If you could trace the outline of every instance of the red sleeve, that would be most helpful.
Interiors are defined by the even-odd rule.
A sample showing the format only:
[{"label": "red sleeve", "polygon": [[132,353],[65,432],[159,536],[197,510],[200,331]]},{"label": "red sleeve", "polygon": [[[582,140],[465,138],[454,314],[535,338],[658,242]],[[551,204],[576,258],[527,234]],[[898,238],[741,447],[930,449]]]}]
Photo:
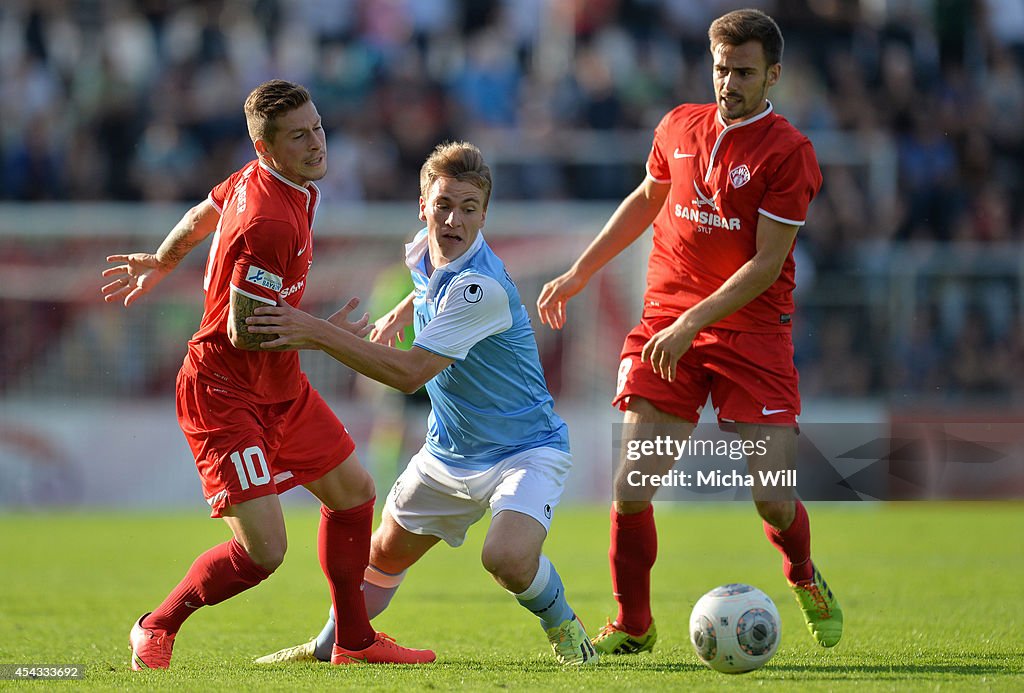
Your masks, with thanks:
[{"label": "red sleeve", "polygon": [[660,182],[670,182],[671,176],[668,160],[665,155],[665,142],[669,119],[674,111],[665,115],[655,130],[652,146],[647,162],[647,174],[652,178]]},{"label": "red sleeve", "polygon": [[236,173],[223,181],[211,190],[208,196],[209,199],[219,213],[222,213],[224,204],[235,184],[235,180],[238,174]]},{"label": "red sleeve", "polygon": [[780,222],[799,226],[805,223],[810,202],[820,189],[822,177],[811,142],[806,140],[786,157],[770,179],[769,184],[758,211],[763,214]]},{"label": "red sleeve", "polygon": [[288,223],[278,220],[257,219],[242,232],[240,251],[235,261],[231,281],[232,288],[249,297],[273,305],[277,303],[278,297],[283,288],[290,254],[294,254],[291,241],[295,234],[294,228]]}]

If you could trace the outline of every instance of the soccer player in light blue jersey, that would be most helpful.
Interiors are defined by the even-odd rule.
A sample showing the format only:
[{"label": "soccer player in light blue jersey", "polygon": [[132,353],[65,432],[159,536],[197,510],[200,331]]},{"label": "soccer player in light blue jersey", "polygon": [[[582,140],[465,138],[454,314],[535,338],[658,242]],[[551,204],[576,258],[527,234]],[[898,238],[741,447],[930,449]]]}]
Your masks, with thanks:
[{"label": "soccer player in light blue jersey", "polygon": [[[371,619],[385,609],[411,566],[441,539],[455,548],[463,543],[467,530],[491,508],[492,518],[480,557],[486,570],[527,609],[538,616],[559,662],[565,665],[595,664],[598,655],[566,599],[561,577],[541,550],[571,465],[566,423],[555,413],[539,359],[534,333],[515,284],[482,235],[491,188],[491,174],[478,148],[465,142],[439,144],[423,165],[420,178],[420,219],[427,224],[406,247],[406,262],[412,274],[415,289],[385,316],[377,320],[368,342],[344,328],[353,302],[325,321],[286,305],[257,309],[248,322],[250,332],[277,334],[277,339],[263,343],[264,348],[317,348],[364,375],[409,394],[425,385],[431,404],[426,442],[392,487],[371,544],[370,564],[365,573],[364,595]],[[258,663],[328,659],[334,630],[333,613],[321,636],[310,642],[257,659]],[[393,347],[402,329],[412,323],[416,332],[411,350]]]}]

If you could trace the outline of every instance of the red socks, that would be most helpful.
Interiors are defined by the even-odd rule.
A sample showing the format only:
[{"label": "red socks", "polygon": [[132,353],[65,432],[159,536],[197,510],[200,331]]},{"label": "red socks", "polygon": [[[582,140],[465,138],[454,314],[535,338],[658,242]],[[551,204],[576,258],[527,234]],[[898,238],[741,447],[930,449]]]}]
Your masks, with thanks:
[{"label": "red socks", "polygon": [[318,550],[321,566],[328,580],[336,616],[336,643],[345,649],[356,651],[364,649],[372,644],[376,636],[367,616],[364,597],[361,587],[368,563],[375,497],[365,503],[347,510],[333,511],[322,505],[318,539]]},{"label": "red socks", "polygon": [[809,521],[805,507],[798,499],[795,503],[795,516],[789,527],[784,530],[780,530],[774,527],[767,522],[763,522],[764,532],[769,540],[783,555],[783,571],[787,580],[791,583],[796,583],[813,579],[813,565],[810,559],[810,532]]},{"label": "red socks", "polygon": [[621,629],[632,635],[641,636],[648,630],[652,621],[650,606],[650,574],[657,555],[657,535],[653,515],[653,504],[643,511],[635,514],[620,514],[612,507],[610,514],[611,522],[609,558],[610,558],[613,594],[619,606],[616,622]]},{"label": "red socks", "polygon": [[219,603],[254,586],[269,577],[271,573],[252,561],[242,545],[233,538],[227,542],[213,547],[198,557],[193,563],[186,575],[159,607],[146,618],[143,627],[177,633],[184,621],[200,607]]},{"label": "red socks", "polygon": [[[616,621],[621,629],[632,635],[639,636],[648,630],[652,621],[650,606],[650,574],[657,555],[657,534],[651,505],[641,513],[624,515],[611,510],[611,537],[609,554],[614,596],[620,607]],[[806,509],[800,501],[796,501],[794,519],[788,528],[780,531],[765,522],[764,530],[769,540],[784,555],[783,567],[786,578],[792,583],[813,579],[813,565],[810,559],[810,528]]]}]

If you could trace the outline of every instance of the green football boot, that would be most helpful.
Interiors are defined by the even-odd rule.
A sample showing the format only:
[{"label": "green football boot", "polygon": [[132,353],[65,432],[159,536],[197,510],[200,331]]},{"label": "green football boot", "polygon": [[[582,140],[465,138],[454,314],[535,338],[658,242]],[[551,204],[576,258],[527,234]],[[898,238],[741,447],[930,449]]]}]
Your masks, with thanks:
[{"label": "green football boot", "polygon": [[308,642],[281,650],[277,652],[263,656],[254,660],[254,664],[273,664],[297,662],[314,662],[318,660],[315,654],[316,638],[314,638]]},{"label": "green football boot", "polygon": [[834,647],[841,639],[843,628],[843,612],[838,601],[818,570],[813,567],[813,579],[790,585],[804,616],[809,632],[817,643],[824,647]]},{"label": "green football boot", "polygon": [[598,634],[593,638],[592,642],[595,648],[599,653],[608,655],[635,654],[647,651],[652,651],[657,638],[657,631],[653,619],[647,631],[642,636],[633,636],[618,627],[616,623],[609,620]]},{"label": "green football boot", "polygon": [[576,666],[594,664],[598,662],[599,656],[591,642],[578,618],[574,617],[563,622],[558,626],[545,631],[556,658],[560,664],[567,666]]}]

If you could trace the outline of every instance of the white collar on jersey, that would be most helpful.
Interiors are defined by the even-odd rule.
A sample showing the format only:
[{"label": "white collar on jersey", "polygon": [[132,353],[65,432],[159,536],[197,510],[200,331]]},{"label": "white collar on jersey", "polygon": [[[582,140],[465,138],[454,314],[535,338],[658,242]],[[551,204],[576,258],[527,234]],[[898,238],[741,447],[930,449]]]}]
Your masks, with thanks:
[{"label": "white collar on jersey", "polygon": [[[301,186],[291,181],[269,166],[263,161],[259,159],[259,166],[281,182],[303,193],[306,197],[308,205],[311,194],[307,187]],[[317,192],[319,198],[319,189],[314,182],[310,181],[309,186],[313,187]]]},{"label": "white collar on jersey", "polygon": [[773,111],[773,106],[770,100],[766,100],[767,104],[767,107],[764,111],[753,117],[739,122],[727,125],[722,117],[720,109],[716,113],[716,117],[719,124],[723,125],[727,129],[733,129],[752,124],[770,115]]},{"label": "white collar on jersey", "polygon": [[[427,228],[423,228],[417,234],[413,241],[405,245],[405,264],[411,270],[416,272],[429,249],[429,232]],[[465,253],[451,262],[435,269],[447,272],[458,272],[480,249],[484,245],[483,232],[479,231],[475,240]]]}]

